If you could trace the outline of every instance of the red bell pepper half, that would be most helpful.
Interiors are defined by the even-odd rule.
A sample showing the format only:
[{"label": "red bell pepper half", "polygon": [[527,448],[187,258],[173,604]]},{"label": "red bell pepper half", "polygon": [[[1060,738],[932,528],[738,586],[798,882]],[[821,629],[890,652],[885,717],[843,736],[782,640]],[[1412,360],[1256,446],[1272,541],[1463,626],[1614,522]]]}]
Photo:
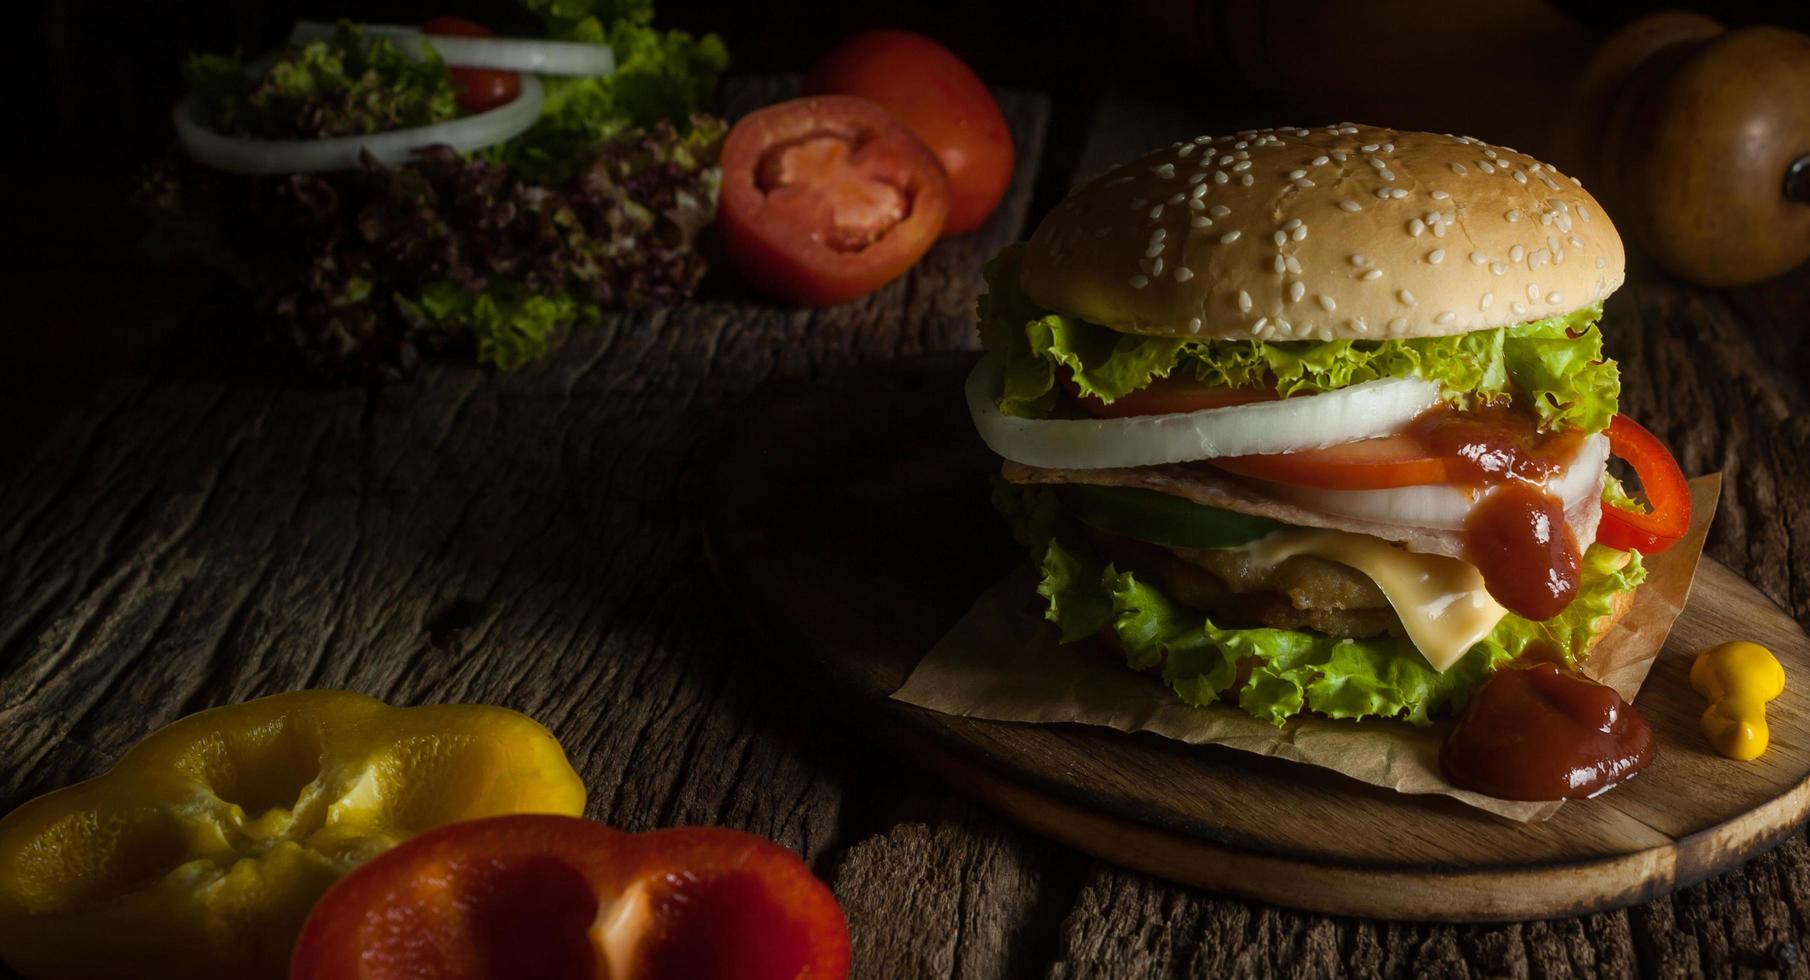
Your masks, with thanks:
[{"label": "red bell pepper half", "polygon": [[335,884],[314,907],[292,955],[291,980],[386,980],[421,977],[457,980],[534,977],[543,980],[667,980],[671,978],[738,977],[753,980],[838,980],[847,976],[851,952],[845,918],[829,889],[789,850],[754,835],[722,828],[697,827],[630,834],[588,820],[554,815],[514,815],[447,825],[420,835],[370,861]]}]

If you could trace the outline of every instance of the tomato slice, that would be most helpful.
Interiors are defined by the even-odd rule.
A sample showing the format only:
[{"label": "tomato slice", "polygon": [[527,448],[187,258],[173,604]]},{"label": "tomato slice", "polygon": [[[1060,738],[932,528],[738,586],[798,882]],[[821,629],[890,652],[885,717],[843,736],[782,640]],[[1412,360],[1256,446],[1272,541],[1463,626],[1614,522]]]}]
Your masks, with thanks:
[{"label": "tomato slice", "polygon": [[866,295],[905,272],[935,241],[949,211],[949,181],[934,155],[905,126],[872,101],[849,96],[817,96],[793,100],[753,112],[735,124],[722,149],[723,189],[718,224],[729,259],[753,285],[781,299],[815,307],[844,303]]},{"label": "tomato slice", "polygon": [[1256,479],[1327,490],[1376,490],[1450,482],[1451,474],[1446,459],[1431,452],[1422,441],[1407,434],[1398,434],[1304,452],[1215,458],[1207,462],[1229,472]]},{"label": "tomato slice", "polygon": [[1081,394],[1069,376],[1065,372],[1061,377],[1065,387],[1087,412],[1099,418],[1121,418],[1137,416],[1184,413],[1274,400],[1278,397],[1273,390],[1265,388],[1231,388],[1184,378],[1162,378],[1108,403],[1096,397]]},{"label": "tomato slice", "polygon": [[976,230],[995,209],[1010,183],[1016,154],[1010,129],[990,90],[966,63],[933,39],[912,32],[888,29],[863,31],[838,44],[805,79],[805,92],[853,95],[874,100],[904,123],[935,153],[949,177],[951,204],[943,238]]},{"label": "tomato slice", "polygon": [[1667,549],[1688,531],[1691,519],[1690,488],[1675,459],[1660,440],[1638,423],[1625,415],[1616,414],[1607,430],[1611,453],[1629,463],[1634,469],[1651,509],[1649,513],[1639,514],[1608,505],[1603,506],[1596,541],[1618,550],[1638,550],[1644,554],[1656,554]]},{"label": "tomato slice", "polygon": [[[520,75],[515,72],[492,69],[453,67],[449,71],[451,82],[457,92],[457,103],[468,112],[481,112],[510,103],[520,94]],[[482,25],[464,18],[440,15],[423,23],[422,33],[432,35],[479,37],[493,37],[494,33]]]},{"label": "tomato slice", "polygon": [[417,836],[364,864],[331,887],[312,910],[293,951],[290,975],[294,980],[396,980],[419,977],[459,980],[634,978],[652,980],[704,977],[741,977],[756,980],[836,980],[846,977],[851,956],[846,921],[832,894],[792,852],[759,837],[725,828],[697,827],[629,834],[577,817],[520,814],[446,825]]}]

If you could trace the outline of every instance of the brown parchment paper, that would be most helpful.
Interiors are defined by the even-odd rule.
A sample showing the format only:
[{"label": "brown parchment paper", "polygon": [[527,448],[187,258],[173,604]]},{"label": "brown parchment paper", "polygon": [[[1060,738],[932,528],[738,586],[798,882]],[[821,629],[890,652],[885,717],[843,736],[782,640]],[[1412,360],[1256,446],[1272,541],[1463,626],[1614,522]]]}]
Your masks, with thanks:
[{"label": "brown parchment paper", "polygon": [[[1444,780],[1437,757],[1446,726],[1419,729],[1401,722],[1297,718],[1279,728],[1254,718],[1232,705],[1192,706],[1181,701],[1157,678],[1126,669],[1122,661],[1089,642],[1062,645],[1042,618],[1043,606],[1031,568],[1023,566],[988,590],[922,660],[892,698],[948,714],[999,721],[1101,725],[1127,732],[1150,732],[1195,744],[1215,744],[1328,768],[1358,780],[1412,794],[1441,794],[1519,822],[1548,819],[1561,804],[1507,801],[1461,789]],[[1666,552],[1647,559],[1648,578],[1638,591],[1633,609],[1596,648],[1584,670],[1632,701],[1686,600],[1720,491],[1720,473],[1691,480],[1693,519],[1689,534]]]}]

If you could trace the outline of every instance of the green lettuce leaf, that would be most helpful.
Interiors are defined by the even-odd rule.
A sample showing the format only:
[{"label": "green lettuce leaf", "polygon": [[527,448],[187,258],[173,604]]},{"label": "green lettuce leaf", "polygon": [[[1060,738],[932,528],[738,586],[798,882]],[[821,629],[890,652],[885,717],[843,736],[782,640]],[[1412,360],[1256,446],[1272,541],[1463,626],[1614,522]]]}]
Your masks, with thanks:
[{"label": "green lettuce leaf", "polygon": [[530,129],[504,146],[495,156],[530,179],[542,183],[559,183],[574,174],[592,146],[619,138],[626,131],[650,128],[664,119],[684,129],[714,101],[718,80],[729,61],[726,48],[716,34],[697,38],[681,31],[661,31],[652,27],[652,0],[524,0],[523,6],[541,18],[551,38],[609,44],[616,60],[615,72],[599,77],[547,77],[541,118]]},{"label": "green lettuce leaf", "polygon": [[1280,395],[1326,391],[1386,377],[1410,377],[1440,382],[1447,400],[1463,408],[1516,392],[1529,398],[1545,430],[1601,431],[1616,411],[1620,378],[1614,361],[1603,358],[1599,304],[1537,322],[1452,336],[1398,340],[1268,341],[1196,340],[1128,334],[1037,308],[1018,288],[1021,246],[1003,251],[985,270],[989,289],[979,306],[984,344],[1005,353],[1007,360],[1001,411],[1015,415],[1047,418],[1057,406],[1057,370],[1064,369],[1081,392],[1111,402],[1168,375],[1190,376],[1206,383],[1236,388],[1271,387]]},{"label": "green lettuce leaf", "polygon": [[363,135],[452,119],[458,111],[448,69],[436,55],[418,61],[405,56],[388,40],[365,37],[348,22],[340,22],[331,38],[287,48],[260,74],[248,75],[239,57],[205,54],[190,56],[182,72],[209,127],[228,134],[277,139],[307,139]]},{"label": "green lettuce leaf", "polygon": [[1618,597],[1635,589],[1646,576],[1640,555],[1593,544],[1584,557],[1578,596],[1560,615],[1545,621],[1532,621],[1510,614],[1447,671],[1437,672],[1408,640],[1391,636],[1344,640],[1315,632],[1266,628],[1221,628],[1203,613],[1178,605],[1155,586],[1105,562],[1074,538],[1037,536],[1061,528],[1058,497],[1045,487],[1011,488],[994,494],[1011,509],[1021,534],[1032,539],[1033,557],[1043,575],[1038,592],[1050,602],[1045,616],[1058,627],[1063,642],[1074,642],[1111,628],[1133,670],[1156,670],[1182,700],[1203,706],[1230,696],[1249,714],[1278,725],[1307,711],[1334,718],[1396,717],[1421,726],[1459,712],[1477,685],[1500,665],[1531,650],[1573,664],[1595,640]]}]

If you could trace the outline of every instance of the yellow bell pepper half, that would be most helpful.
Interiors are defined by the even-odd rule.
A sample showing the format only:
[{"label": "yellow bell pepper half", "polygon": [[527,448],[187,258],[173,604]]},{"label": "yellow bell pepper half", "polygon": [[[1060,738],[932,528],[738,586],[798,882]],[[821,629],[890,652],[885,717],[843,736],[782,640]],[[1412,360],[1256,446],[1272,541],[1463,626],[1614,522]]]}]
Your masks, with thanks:
[{"label": "yellow bell pepper half", "polygon": [[283,977],[297,933],[318,897],[342,874],[418,832],[456,821],[514,813],[582,814],[586,791],[555,737],[533,719],[505,708],[458,704],[396,708],[364,695],[335,691],[300,691],[202,711],[158,730],[127,751],[106,774],[31,800],[0,821],[0,959],[33,980],[110,978]]}]

